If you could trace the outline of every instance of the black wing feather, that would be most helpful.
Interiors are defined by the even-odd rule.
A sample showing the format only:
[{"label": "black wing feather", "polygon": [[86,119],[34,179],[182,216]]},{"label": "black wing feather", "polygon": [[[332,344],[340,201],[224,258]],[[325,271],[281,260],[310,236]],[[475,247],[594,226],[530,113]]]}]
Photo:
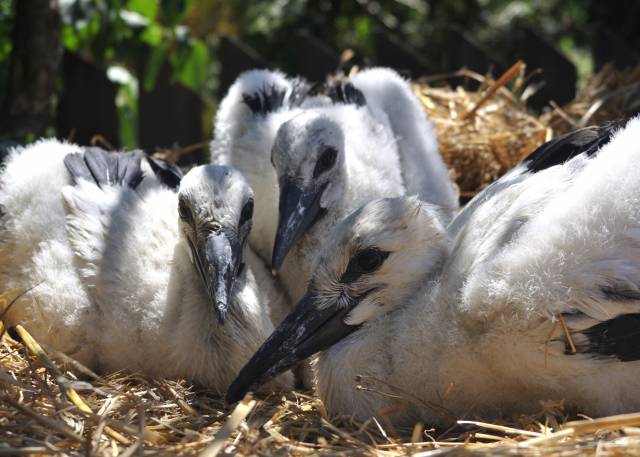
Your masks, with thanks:
[{"label": "black wing feather", "polygon": [[576,156],[583,153],[590,156],[596,153],[599,149],[610,141],[617,124],[612,123],[601,126],[592,126],[579,129],[565,134],[544,144],[538,148],[525,159],[522,161],[529,171],[534,173],[566,162]]},{"label": "black wing feather", "polygon": [[311,87],[305,79],[301,78],[296,78],[291,81],[291,92],[288,98],[286,96],[287,88],[273,84],[269,85],[265,84],[262,88],[255,92],[251,93],[243,93],[242,96],[243,101],[251,110],[255,115],[265,115],[269,113],[274,112],[285,106],[292,107],[300,106],[305,99],[309,96]]},{"label": "black wing feather", "polygon": [[615,357],[621,361],[633,361],[640,360],[640,314],[627,314],[621,315],[593,326],[581,332],[586,338],[586,343],[577,347],[578,352],[590,354],[599,357]]},{"label": "black wing feather", "polygon": [[273,84],[268,86],[266,85],[261,89],[254,93],[249,94],[245,93],[242,95],[243,101],[251,110],[254,114],[261,115],[265,115],[271,112],[275,112],[284,105],[284,103],[286,92],[286,88],[275,86],[277,85]]},{"label": "black wing feather", "polygon": [[337,79],[331,82],[330,82],[327,88],[327,94],[331,100],[335,103],[353,104],[357,106],[362,106],[366,105],[366,99],[363,93],[350,82],[345,81],[341,79]]},{"label": "black wing feather", "polygon": [[301,78],[295,78],[292,82],[292,90],[288,100],[288,105],[291,107],[296,107],[301,105],[304,101],[307,98],[311,95],[312,87],[305,79]]},{"label": "black wing feather", "polygon": [[65,156],[64,161],[65,166],[69,173],[74,179],[77,182],[79,178],[88,181],[93,181],[94,178],[87,165],[84,159],[84,153],[72,153]]},{"label": "black wing feather", "polygon": [[[614,357],[621,361],[631,361],[640,360],[640,313],[626,313],[600,322],[585,329],[575,332],[576,335],[580,335],[575,344],[576,352],[599,358]],[[634,302],[640,305],[640,293],[636,289],[622,283],[614,283],[598,286],[604,299],[617,302]],[[569,323],[575,318],[589,317],[580,311],[575,311],[563,314]],[[565,354],[574,355],[565,336],[563,338],[565,345]]]},{"label": "black wing feather", "polygon": [[100,148],[94,147],[86,147],[84,153],[84,159],[88,169],[98,186],[107,185],[112,185],[117,183],[118,175],[118,159],[112,154]]},{"label": "black wing feather", "polygon": [[182,172],[179,167],[173,163],[162,159],[155,159],[149,156],[146,157],[146,158],[155,175],[163,184],[172,189],[177,189],[183,176]]},{"label": "black wing feather", "polygon": [[141,166],[141,159],[145,154],[140,151],[135,151],[127,154],[119,153],[112,153],[97,147],[86,147],[82,153],[78,153],[68,154],[64,159],[64,163],[68,171],[74,180],[82,179],[95,182],[101,189],[103,186],[120,185],[127,186],[131,188],[135,188],[139,185],[143,178]]},{"label": "black wing feather", "polygon": [[[140,161],[146,154],[142,151],[137,150],[127,154],[130,158],[127,160],[118,159],[118,181],[132,188],[136,188],[144,178],[144,175],[141,169]],[[124,155],[120,153],[116,155],[118,156]],[[131,157],[136,157],[133,161]]]}]

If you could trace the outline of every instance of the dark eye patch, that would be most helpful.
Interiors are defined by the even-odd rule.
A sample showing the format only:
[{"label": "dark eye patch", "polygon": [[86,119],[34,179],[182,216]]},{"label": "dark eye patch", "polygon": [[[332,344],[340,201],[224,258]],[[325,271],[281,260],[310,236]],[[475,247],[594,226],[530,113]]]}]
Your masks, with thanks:
[{"label": "dark eye patch", "polygon": [[241,213],[239,222],[239,226],[242,226],[248,221],[252,218],[253,214],[254,206],[254,202],[252,198],[249,198],[245,204],[244,205]]},{"label": "dark eye patch", "polygon": [[179,201],[178,210],[179,216],[182,220],[187,221],[191,219],[191,212],[188,205],[185,200],[181,198]]},{"label": "dark eye patch", "polygon": [[335,165],[337,157],[338,152],[335,148],[331,147],[325,147],[318,160],[314,169],[313,176],[315,178],[321,174],[327,171]]},{"label": "dark eye patch", "polygon": [[361,250],[351,258],[346,270],[339,280],[344,283],[349,283],[354,281],[363,275],[372,273],[380,268],[391,252],[383,251],[376,247],[372,247]]}]

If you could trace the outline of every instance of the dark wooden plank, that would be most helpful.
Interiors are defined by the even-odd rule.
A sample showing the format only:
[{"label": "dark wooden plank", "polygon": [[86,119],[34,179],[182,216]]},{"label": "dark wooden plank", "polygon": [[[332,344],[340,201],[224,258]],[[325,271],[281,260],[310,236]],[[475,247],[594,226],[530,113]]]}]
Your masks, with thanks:
[{"label": "dark wooden plank", "polygon": [[303,77],[311,81],[324,81],[327,75],[337,71],[339,64],[339,56],[337,52],[317,38],[305,30],[297,32],[297,45],[293,48],[294,66],[294,73]]},{"label": "dark wooden plank", "polygon": [[528,73],[540,68],[541,73],[532,77],[529,81],[533,84],[545,82],[543,86],[530,98],[528,104],[534,109],[539,110],[547,106],[552,100],[561,105],[565,104],[574,99],[576,93],[577,71],[572,62],[558,49],[538,32],[526,26],[513,25],[501,39],[501,43],[496,43],[502,48],[507,50],[508,58],[514,62],[520,59],[526,63]]},{"label": "dark wooden plank", "polygon": [[[456,26],[451,26],[447,34],[446,41],[448,50],[444,57],[444,72],[452,72],[462,68],[466,68],[470,70],[483,75],[490,74],[497,77],[506,71],[507,67],[501,58],[478,41],[468,32]],[[474,90],[480,85],[477,81],[466,78],[461,77],[457,78],[450,78],[448,81],[451,86],[462,85],[470,90]]]},{"label": "dark wooden plank", "polygon": [[[186,146],[203,142],[207,136],[203,132],[202,120],[203,110],[203,103],[199,95],[173,80],[171,65],[166,61],[162,66],[157,77],[155,85],[151,91],[146,91],[141,87],[139,98],[139,115],[138,128],[139,146],[149,153],[161,148],[170,148],[178,146]],[[206,147],[185,157],[180,164],[206,161],[208,152]],[[144,65],[139,74],[140,81],[144,80]]]},{"label": "dark wooden plank", "polygon": [[219,44],[218,53],[221,67],[218,90],[218,98],[222,99],[231,85],[242,72],[252,69],[259,68],[267,68],[268,66],[265,60],[257,52],[247,45],[235,39],[225,35],[221,35]]},{"label": "dark wooden plank", "polygon": [[105,71],[84,60],[78,55],[65,51],[62,64],[63,88],[57,109],[57,125],[58,135],[64,138],[70,138],[75,142],[82,145],[90,145],[93,137],[97,134],[101,135],[115,147],[120,146],[119,125],[115,102],[118,86],[107,78]]}]

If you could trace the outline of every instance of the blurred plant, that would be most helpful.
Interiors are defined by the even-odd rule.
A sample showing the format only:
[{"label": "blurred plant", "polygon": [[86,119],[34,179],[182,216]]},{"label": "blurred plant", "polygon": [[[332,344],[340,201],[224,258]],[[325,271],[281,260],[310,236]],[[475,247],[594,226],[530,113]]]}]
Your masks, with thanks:
[{"label": "blurred plant", "polygon": [[477,34],[484,42],[491,42],[497,34],[511,27],[519,27],[525,25],[537,31],[559,47],[576,66],[580,82],[584,82],[592,72],[592,61],[590,53],[590,38],[588,2],[581,0],[541,0],[537,1],[525,0],[477,0],[482,7],[482,20],[477,28]]},{"label": "blurred plant", "polygon": [[105,69],[110,79],[120,85],[116,101],[121,129],[121,140],[124,146],[133,147],[137,145],[137,112],[138,90],[151,91],[154,87],[161,69],[166,62],[170,65],[173,80],[203,96],[210,90],[209,82],[216,79],[211,48],[203,39],[193,35],[184,23],[194,2],[190,0],[62,0],[63,27],[63,44],[65,49],[79,54],[85,59]]},{"label": "blurred plant", "polygon": [[[374,55],[374,31],[380,28],[396,33],[410,46],[433,64],[433,68],[445,68],[451,28],[468,32],[481,42],[490,45],[503,30],[516,24],[525,24],[540,31],[559,46],[575,63],[582,78],[591,72],[588,24],[594,13],[611,9],[610,5],[590,0],[361,0],[349,2],[337,0],[119,0],[60,0],[63,18],[63,46],[107,71],[109,78],[121,85],[116,101],[121,124],[123,145],[135,146],[138,92],[152,90],[163,66],[169,64],[173,80],[198,93],[205,102],[205,125],[208,132],[214,107],[219,62],[215,59],[218,35],[225,34],[241,39],[267,58],[271,66],[292,72],[298,71],[290,49],[300,45],[296,38],[303,30],[337,52],[345,48],[352,48],[366,56]],[[7,56],[11,49],[12,1],[0,0],[0,90],[4,85]],[[635,15],[630,14],[621,19],[630,28],[634,23]],[[626,6],[634,0],[623,0]]]},{"label": "blurred plant", "polygon": [[120,129],[120,141],[123,146],[129,148],[135,148],[138,143],[137,131],[138,119],[138,103],[139,87],[138,80],[126,68],[116,65],[108,67],[107,74],[108,78],[119,86],[115,101]]}]

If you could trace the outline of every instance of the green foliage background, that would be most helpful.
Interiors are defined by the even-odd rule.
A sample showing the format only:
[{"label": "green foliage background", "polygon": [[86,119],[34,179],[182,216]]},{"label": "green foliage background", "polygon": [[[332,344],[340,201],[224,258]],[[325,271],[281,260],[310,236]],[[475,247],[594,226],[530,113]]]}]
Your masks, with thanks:
[{"label": "green foliage background", "polygon": [[[61,0],[64,48],[75,52],[104,69],[120,88],[116,101],[120,120],[123,146],[135,147],[137,142],[137,100],[139,91],[152,89],[163,62],[171,63],[173,79],[201,95],[207,107],[202,126],[209,132],[211,119],[217,103],[215,96],[219,71],[217,49],[220,33],[237,37],[270,58],[270,65],[291,72],[289,48],[296,31],[305,30],[336,50],[352,48],[367,56],[373,52],[373,31],[377,25],[397,31],[419,52],[432,62],[444,62],[447,54],[446,32],[453,24],[488,43],[500,31],[517,24],[525,23],[541,31],[554,42],[574,61],[583,79],[591,72],[588,29],[589,12],[620,21],[621,30],[635,30],[640,12],[640,2],[620,1],[616,7],[592,0],[430,0],[360,0],[348,2],[333,0],[258,0],[254,1],[226,0]],[[12,5],[16,0],[0,0],[0,93],[4,93],[7,59],[11,50]],[[614,9],[625,13],[616,19]]]}]

